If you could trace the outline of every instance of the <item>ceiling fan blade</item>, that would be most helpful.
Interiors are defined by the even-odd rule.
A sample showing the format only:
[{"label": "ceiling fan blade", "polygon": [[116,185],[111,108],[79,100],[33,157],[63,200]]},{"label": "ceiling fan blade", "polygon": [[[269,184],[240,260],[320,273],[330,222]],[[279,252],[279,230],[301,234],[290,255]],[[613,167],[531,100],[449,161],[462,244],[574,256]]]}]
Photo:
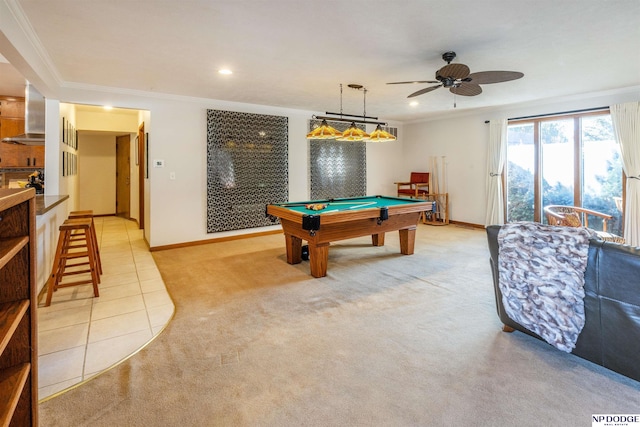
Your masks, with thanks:
[{"label": "ceiling fan blade", "polygon": [[470,73],[469,67],[464,64],[449,64],[439,69],[436,73],[436,78],[440,77],[447,78],[447,77],[455,79],[463,79],[467,77]]},{"label": "ceiling fan blade", "polygon": [[410,98],[415,97],[432,91],[438,88],[442,87],[442,85],[436,85],[438,86],[433,86],[423,89],[422,89],[411,94],[407,97]]},{"label": "ceiling fan blade", "polygon": [[482,93],[482,89],[479,85],[471,83],[461,83],[460,85],[454,86],[450,88],[450,92],[451,92],[457,95],[468,96],[474,96],[478,95]]},{"label": "ceiling fan blade", "polygon": [[399,82],[395,82],[385,83],[389,85],[398,84],[435,84],[440,83],[439,81],[431,80],[429,81],[409,81]]},{"label": "ceiling fan blade", "polygon": [[475,84],[488,84],[504,82],[518,79],[523,77],[525,75],[521,72],[503,71],[486,71],[484,72],[479,72],[473,73],[468,75],[467,79],[471,79],[468,81]]}]

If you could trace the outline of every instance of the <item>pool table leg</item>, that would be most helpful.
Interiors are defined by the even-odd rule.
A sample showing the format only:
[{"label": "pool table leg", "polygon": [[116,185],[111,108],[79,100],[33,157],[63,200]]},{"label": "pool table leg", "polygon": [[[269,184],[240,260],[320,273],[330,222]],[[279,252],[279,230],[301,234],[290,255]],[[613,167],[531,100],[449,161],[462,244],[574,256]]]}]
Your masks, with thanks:
[{"label": "pool table leg", "polygon": [[309,257],[310,263],[311,275],[316,278],[324,277],[326,276],[328,260],[329,243],[315,244],[309,242]]},{"label": "pool table leg", "polygon": [[373,234],[372,237],[372,245],[375,246],[384,246],[385,238],[385,233],[380,233],[376,234]]},{"label": "pool table leg", "polygon": [[410,255],[414,253],[415,240],[416,228],[414,227],[412,228],[399,230],[399,237],[400,243],[401,253],[405,255]]},{"label": "pool table leg", "polygon": [[299,264],[302,260],[302,255],[301,251],[302,247],[302,240],[299,238],[289,234],[285,234],[286,249],[287,261],[290,264]]}]

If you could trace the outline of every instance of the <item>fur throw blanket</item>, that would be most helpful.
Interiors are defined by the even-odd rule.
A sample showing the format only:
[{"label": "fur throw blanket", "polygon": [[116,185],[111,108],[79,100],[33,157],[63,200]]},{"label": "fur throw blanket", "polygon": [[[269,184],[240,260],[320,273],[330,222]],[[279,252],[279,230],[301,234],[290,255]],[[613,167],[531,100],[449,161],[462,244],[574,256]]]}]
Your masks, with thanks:
[{"label": "fur throw blanket", "polygon": [[553,346],[566,352],[571,352],[584,325],[584,274],[587,265],[589,240],[595,233],[582,227],[549,226],[532,222],[516,222],[503,225],[498,235],[499,255],[499,285],[505,310],[510,318],[529,330],[537,334]]}]

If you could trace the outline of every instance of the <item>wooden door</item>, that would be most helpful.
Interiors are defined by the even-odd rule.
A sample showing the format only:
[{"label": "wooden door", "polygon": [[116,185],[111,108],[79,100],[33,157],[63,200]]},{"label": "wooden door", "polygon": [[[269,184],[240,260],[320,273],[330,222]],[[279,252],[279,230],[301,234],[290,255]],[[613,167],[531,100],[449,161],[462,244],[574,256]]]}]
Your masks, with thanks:
[{"label": "wooden door", "polygon": [[128,219],[130,218],[130,135],[116,136],[116,215]]},{"label": "wooden door", "polygon": [[144,221],[145,211],[144,207],[145,199],[145,182],[146,154],[146,143],[144,127],[144,123],[142,123],[139,128],[138,133],[138,147],[134,148],[138,150],[139,167],[138,165],[138,180],[139,216],[139,229],[144,229]]}]

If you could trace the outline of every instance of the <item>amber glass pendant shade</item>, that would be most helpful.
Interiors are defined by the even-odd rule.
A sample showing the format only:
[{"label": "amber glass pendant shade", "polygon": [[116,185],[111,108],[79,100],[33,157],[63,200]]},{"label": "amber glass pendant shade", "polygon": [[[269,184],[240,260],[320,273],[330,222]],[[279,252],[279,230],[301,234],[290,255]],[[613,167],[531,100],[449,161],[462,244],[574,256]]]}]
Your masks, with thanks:
[{"label": "amber glass pendant shade", "polygon": [[382,129],[380,125],[377,125],[375,131],[370,134],[369,138],[367,138],[367,141],[374,142],[381,142],[392,141],[396,140],[396,137],[390,133]]},{"label": "amber glass pendant shade", "polygon": [[355,122],[352,122],[348,129],[343,132],[341,137],[337,138],[338,141],[362,141],[370,136],[363,130],[356,127]]},{"label": "amber glass pendant shade", "polygon": [[326,120],[322,120],[321,124],[311,132],[307,134],[306,139],[334,139],[339,138],[342,134],[342,132],[332,127],[328,124]]}]

